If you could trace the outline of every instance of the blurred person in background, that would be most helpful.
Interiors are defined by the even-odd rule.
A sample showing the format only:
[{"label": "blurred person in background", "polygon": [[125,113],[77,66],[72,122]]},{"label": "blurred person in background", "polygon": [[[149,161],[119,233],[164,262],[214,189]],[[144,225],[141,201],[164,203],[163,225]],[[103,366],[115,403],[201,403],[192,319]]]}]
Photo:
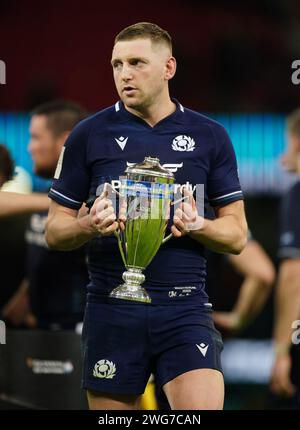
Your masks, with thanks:
[{"label": "blurred person in background", "polygon": [[[271,260],[261,245],[253,236],[250,230],[248,230],[248,237],[246,246],[239,255],[227,254],[218,254],[208,250],[206,254],[207,262],[208,291],[211,298],[218,303],[218,296],[222,297],[219,293],[220,276],[222,278],[222,270],[220,266],[224,263],[231,268],[242,277],[237,297],[230,311],[214,311],[213,316],[215,323],[226,335],[235,335],[244,330],[247,326],[253,322],[265,305],[270,295],[275,280],[276,274],[275,268]],[[218,308],[229,308],[222,298]],[[213,219],[214,215],[210,209],[209,216]]]},{"label": "blurred person in background", "polygon": [[226,257],[234,269],[243,277],[243,281],[239,291],[238,297],[232,310],[228,312],[215,311],[213,315],[215,322],[219,329],[226,331],[229,334],[237,334],[247,327],[256,317],[262,309],[270,295],[276,276],[274,265],[260,244],[252,237],[250,232],[247,244],[243,251],[238,255],[227,255]]},{"label": "blurred person in background", "polygon": [[49,206],[49,201],[48,197],[40,193],[32,193],[28,195],[6,191],[7,184],[12,183],[14,179],[14,175],[15,169],[13,160],[8,150],[4,144],[0,144],[0,217],[4,217],[37,211],[47,210]]},{"label": "blurred person in background", "polygon": [[[30,307],[34,317],[36,327],[44,329],[63,329],[74,328],[76,324],[82,321],[85,301],[85,290],[88,280],[85,251],[84,247],[70,252],[64,252],[49,250],[45,242],[44,235],[47,211],[32,213],[26,233],[27,251],[26,276],[23,280],[19,289],[11,300],[7,303],[2,312],[3,318],[16,325],[20,324],[29,310],[24,305],[29,297]],[[30,142],[28,148],[32,156],[35,173],[43,178],[53,178],[56,168],[60,169],[59,158],[64,143],[74,126],[86,116],[86,111],[80,106],[74,103],[63,101],[53,101],[38,107],[31,113],[30,130]]]},{"label": "blurred person in background", "polygon": [[10,154],[8,149],[2,144],[0,144],[0,190],[5,191],[23,193],[30,193],[32,190],[32,182],[30,174],[28,173],[26,169],[20,166],[16,166]]},{"label": "blurred person in background", "polygon": [[[1,220],[0,225],[0,265],[1,269],[0,290],[0,318],[4,319],[6,312],[5,307],[17,290],[22,278],[24,275],[24,264],[25,252],[24,231],[27,220],[27,214],[40,210],[47,210],[49,206],[49,200],[46,195],[36,193],[32,194],[22,194],[14,192],[1,191],[6,188],[9,183],[9,188],[23,192],[28,191],[27,180],[22,185],[22,178],[27,177],[25,171],[15,168],[13,160],[9,151],[4,144],[0,144],[0,216]],[[27,295],[22,295],[22,300],[18,301],[15,314],[14,324],[20,324],[24,319],[24,311],[27,315],[29,307]],[[30,322],[26,316],[26,324]]]},{"label": "blurred person in background", "polygon": [[[3,306],[7,303],[17,290],[24,274],[25,243],[24,238],[24,231],[27,219],[23,216],[17,217],[12,217],[16,208],[7,208],[7,196],[5,192],[1,192],[0,199],[0,215],[11,215],[9,216],[1,217],[0,222],[0,310],[0,319],[4,319],[2,315]],[[1,143],[0,148],[0,189],[6,184],[13,179],[15,168],[13,159],[9,151],[5,145]]]},{"label": "blurred person in background", "polygon": [[[279,407],[300,409],[300,342],[299,329],[297,337],[296,329],[300,327],[300,201],[300,179],[284,195],[281,203],[279,248],[278,255],[281,261],[279,268],[278,283],[276,291],[275,323],[274,330],[274,351],[275,357],[272,371],[270,389],[276,396],[287,399],[284,403],[282,400]],[[287,151],[282,158],[283,168],[300,176],[300,109],[296,109],[287,118]]]},{"label": "blurred person in background", "polygon": [[0,190],[4,184],[12,179],[14,174],[14,163],[9,151],[4,144],[0,144]]}]

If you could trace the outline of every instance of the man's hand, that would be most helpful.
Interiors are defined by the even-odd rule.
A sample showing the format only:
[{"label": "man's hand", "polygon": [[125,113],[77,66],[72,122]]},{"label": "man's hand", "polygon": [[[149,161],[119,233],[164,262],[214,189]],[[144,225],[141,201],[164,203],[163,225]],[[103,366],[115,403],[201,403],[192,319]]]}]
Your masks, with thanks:
[{"label": "man's hand", "polygon": [[191,231],[200,230],[202,229],[205,221],[203,217],[199,216],[194,198],[192,192],[188,188],[184,187],[183,192],[183,201],[175,211],[173,219],[173,224],[171,228],[171,231],[174,237],[180,237],[185,235]]},{"label": "man's hand", "polygon": [[19,288],[2,309],[1,316],[4,319],[8,321],[15,326],[20,326],[22,323],[30,328],[34,328],[36,325],[36,321],[35,316],[31,313],[30,308],[28,290],[29,281],[24,278]]},{"label": "man's hand", "polygon": [[213,312],[213,318],[215,323],[218,327],[219,328],[225,331],[229,334],[236,334],[243,329],[245,325],[245,321],[235,312],[220,312],[217,311]]},{"label": "man's hand", "polygon": [[292,397],[296,392],[296,387],[292,383],[290,378],[291,364],[291,358],[288,352],[287,353],[277,354],[273,365],[271,377],[271,390],[274,394],[285,397]]},{"label": "man's hand", "polygon": [[120,227],[123,231],[125,227],[126,215],[126,203],[125,198],[122,202],[120,197],[120,210],[118,222],[112,200],[108,198],[108,191],[107,187],[104,187],[104,191],[95,201],[92,207],[89,215],[90,217],[90,223],[93,229],[99,233],[104,236],[111,235]]},{"label": "man's hand", "polygon": [[116,216],[112,201],[107,197],[109,192],[104,191],[95,201],[91,209],[90,214],[90,223],[92,228],[99,233],[104,236],[112,235],[116,231],[118,227],[118,223],[116,220]]}]

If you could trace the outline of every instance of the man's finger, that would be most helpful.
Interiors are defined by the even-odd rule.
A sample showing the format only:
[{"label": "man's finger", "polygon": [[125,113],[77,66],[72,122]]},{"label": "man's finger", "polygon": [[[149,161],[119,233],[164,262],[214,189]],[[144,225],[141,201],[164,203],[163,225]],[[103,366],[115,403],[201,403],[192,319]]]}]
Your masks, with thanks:
[{"label": "man's finger", "polygon": [[101,231],[101,234],[105,236],[106,235],[110,235],[114,233],[117,229],[119,225],[118,224],[116,221],[112,223],[112,224]]},{"label": "man's finger", "polygon": [[105,218],[98,226],[98,228],[102,230],[106,228],[110,225],[116,221],[116,217],[115,213],[112,213],[112,214],[106,217]]},{"label": "man's finger", "polygon": [[102,210],[107,208],[109,207],[113,207],[112,202],[110,199],[104,198],[103,199],[99,199],[99,201],[96,200],[95,203],[96,212],[102,211]]},{"label": "man's finger", "polygon": [[96,213],[96,218],[100,220],[100,221],[105,220],[105,218],[114,213],[114,208],[111,206],[110,206],[105,209],[101,211]]},{"label": "man's finger", "polygon": [[177,238],[182,237],[183,235],[183,233],[173,224],[171,227],[171,231],[174,237]]},{"label": "man's finger", "polygon": [[175,212],[174,216],[176,216],[176,217],[184,222],[191,222],[193,221],[192,218],[190,218],[188,214],[185,213],[182,209],[178,208]]},{"label": "man's finger", "polygon": [[[178,209],[176,209],[175,214],[177,211],[178,216],[183,219],[187,220],[194,219],[196,216],[197,214],[194,210],[193,212],[192,206],[188,203],[181,203]],[[184,215],[181,214],[183,213]]]},{"label": "man's finger", "polygon": [[184,188],[183,186],[183,193],[185,197],[188,197],[187,203],[190,204],[193,210],[196,209],[196,205],[195,200],[193,196],[193,192],[189,189],[191,188],[185,186]]}]

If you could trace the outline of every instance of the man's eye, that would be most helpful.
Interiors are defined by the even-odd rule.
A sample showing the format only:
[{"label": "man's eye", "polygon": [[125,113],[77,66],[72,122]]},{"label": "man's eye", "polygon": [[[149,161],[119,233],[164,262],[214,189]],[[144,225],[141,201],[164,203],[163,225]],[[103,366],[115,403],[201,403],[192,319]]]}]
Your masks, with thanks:
[{"label": "man's eye", "polygon": [[137,59],[138,60],[134,60],[130,63],[133,65],[137,65],[142,64],[142,61]]}]

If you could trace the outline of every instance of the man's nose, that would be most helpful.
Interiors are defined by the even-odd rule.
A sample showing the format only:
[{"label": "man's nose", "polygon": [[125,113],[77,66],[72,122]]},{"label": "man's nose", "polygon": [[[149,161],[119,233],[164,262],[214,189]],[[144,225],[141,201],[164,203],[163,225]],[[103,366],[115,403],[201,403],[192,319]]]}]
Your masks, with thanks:
[{"label": "man's nose", "polygon": [[27,150],[31,155],[34,151],[36,146],[34,142],[31,140],[30,139],[28,146],[27,145]]},{"label": "man's nose", "polygon": [[132,70],[130,66],[131,65],[128,65],[124,64],[122,70],[122,75],[121,75],[123,80],[126,81],[130,80],[131,78],[132,80]]},{"label": "man's nose", "polygon": [[32,143],[30,140],[27,146],[27,150],[30,154],[32,151]]}]

